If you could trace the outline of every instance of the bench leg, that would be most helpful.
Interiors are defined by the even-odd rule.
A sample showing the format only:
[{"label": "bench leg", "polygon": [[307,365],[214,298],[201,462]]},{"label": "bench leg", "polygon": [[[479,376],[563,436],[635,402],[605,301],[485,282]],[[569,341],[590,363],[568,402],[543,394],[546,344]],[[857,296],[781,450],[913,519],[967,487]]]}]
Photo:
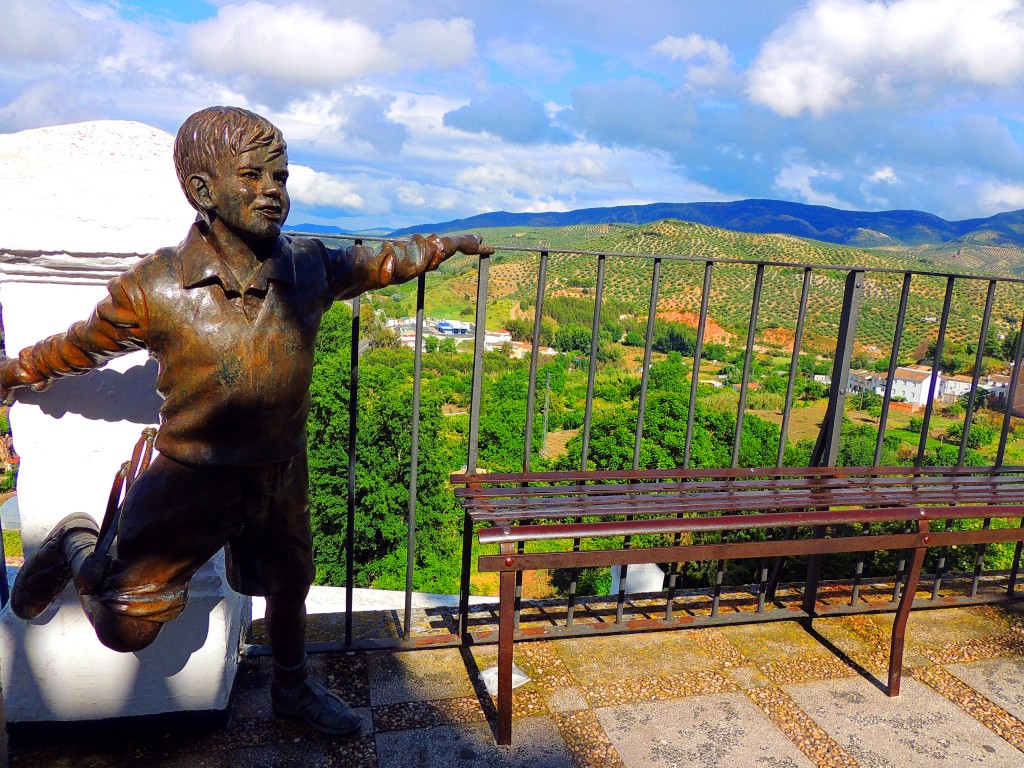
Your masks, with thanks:
[{"label": "bench leg", "polygon": [[900,689],[906,628],[917,588],[926,551],[926,547],[920,547],[913,550],[910,566],[903,592],[894,619],[891,641],[888,677],[888,696],[894,697],[899,695]]},{"label": "bench leg", "polygon": [[512,678],[513,656],[514,612],[516,585],[516,571],[504,571],[500,573],[499,606],[498,692],[497,697],[497,743],[501,745],[510,745],[512,740]]}]

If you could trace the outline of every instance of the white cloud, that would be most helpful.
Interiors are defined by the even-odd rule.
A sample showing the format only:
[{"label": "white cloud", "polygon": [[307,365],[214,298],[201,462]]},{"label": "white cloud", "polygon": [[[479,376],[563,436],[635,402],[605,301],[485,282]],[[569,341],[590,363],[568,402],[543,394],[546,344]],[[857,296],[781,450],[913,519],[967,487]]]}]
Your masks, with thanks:
[{"label": "white cloud", "polygon": [[472,59],[476,54],[473,22],[465,18],[456,18],[449,20],[428,19],[397,25],[393,33],[385,42],[385,46],[401,64],[402,68],[412,69],[425,68],[448,68],[458,66]]},{"label": "white cloud", "polygon": [[455,210],[466,202],[465,197],[456,190],[432,184],[422,184],[415,181],[403,180],[397,182],[395,193],[396,198],[401,205],[440,211]]},{"label": "white cloud", "polygon": [[515,77],[526,80],[540,78],[548,80],[556,80],[576,68],[571,52],[543,47],[534,43],[503,40],[499,40],[488,44],[485,55]]},{"label": "white cloud", "polygon": [[1016,184],[994,181],[988,181],[978,185],[976,193],[979,205],[982,210],[992,214],[1008,210],[1018,210],[1024,208],[1024,184]]},{"label": "white cloud", "polygon": [[869,183],[882,183],[895,184],[900,182],[899,176],[891,166],[887,166],[875,170],[868,178]]},{"label": "white cloud", "polygon": [[355,190],[355,185],[330,174],[317,171],[302,165],[289,164],[288,194],[296,202],[315,207],[331,207],[347,209],[361,209],[364,205],[364,198]]},{"label": "white cloud", "polygon": [[103,24],[99,23],[89,5],[73,6],[63,0],[5,0],[3,11],[3,22],[0,26],[0,60],[15,63],[50,63],[71,61],[88,54],[107,50],[112,43],[112,37]]},{"label": "white cloud", "polygon": [[710,86],[727,81],[733,76],[733,56],[729,47],[717,41],[694,33],[685,37],[667,36],[650,48],[653,53],[663,55],[673,60],[688,62],[696,60],[704,63],[690,66],[687,71],[687,80],[695,85],[702,86]]},{"label": "white cloud", "polygon": [[253,93],[265,92],[268,87],[331,89],[364,77],[427,67],[448,68],[472,59],[475,52],[472,22],[461,17],[446,21],[430,19],[397,25],[389,38],[370,27],[350,18],[330,15],[316,7],[299,4],[280,6],[257,1],[221,7],[215,18],[194,25],[188,34],[190,51],[199,67],[219,75],[235,75],[252,81],[247,88]]},{"label": "white cloud", "polygon": [[795,117],[806,111],[816,117],[874,100],[890,101],[955,86],[1008,86],[1024,79],[1024,7],[1013,0],[898,0],[888,4],[864,0],[817,0],[770,36],[749,70],[749,97],[784,116]]},{"label": "white cloud", "polygon": [[775,180],[775,185],[777,189],[797,194],[804,202],[814,205],[821,205],[839,208],[852,209],[856,207],[830,193],[814,189],[813,181],[818,178],[826,180],[842,180],[841,172],[829,169],[816,168],[805,163],[792,163],[781,168]]}]

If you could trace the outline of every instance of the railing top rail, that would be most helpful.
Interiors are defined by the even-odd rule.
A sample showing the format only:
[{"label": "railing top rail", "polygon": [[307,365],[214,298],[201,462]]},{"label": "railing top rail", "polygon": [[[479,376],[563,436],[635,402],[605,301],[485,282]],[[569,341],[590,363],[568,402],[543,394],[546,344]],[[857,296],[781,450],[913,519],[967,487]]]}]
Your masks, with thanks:
[{"label": "railing top rail", "polygon": [[[999,275],[896,268],[892,267],[866,266],[809,262],[769,261],[724,257],[691,256],[678,254],[622,252],[561,249],[529,245],[519,246],[494,246],[496,252],[541,253],[586,256],[598,256],[703,263],[744,266],[764,266],[799,269],[851,271],[903,275],[908,273],[924,277],[947,278],[958,278],[989,281],[994,280],[1004,283],[1024,284],[1024,278]],[[397,238],[336,233],[313,233],[288,230],[287,235],[313,237],[318,239],[373,242],[383,242]]]}]

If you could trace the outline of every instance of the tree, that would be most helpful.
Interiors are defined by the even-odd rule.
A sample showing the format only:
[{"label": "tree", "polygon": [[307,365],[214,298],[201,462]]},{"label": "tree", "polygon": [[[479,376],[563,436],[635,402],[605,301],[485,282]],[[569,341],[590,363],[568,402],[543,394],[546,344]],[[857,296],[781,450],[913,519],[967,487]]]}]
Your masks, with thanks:
[{"label": "tree", "polygon": [[1002,342],[1001,351],[1001,356],[1004,361],[1013,361],[1015,357],[1019,333],[1019,330],[1015,330],[1006,335]]},{"label": "tree", "polygon": [[651,365],[649,377],[649,388],[653,390],[672,391],[682,391],[690,389],[687,379],[689,369],[678,352],[671,352],[665,361]]},{"label": "tree", "polygon": [[568,354],[577,353],[588,355],[591,349],[592,338],[590,329],[580,325],[568,325],[558,329],[555,335],[555,349]]},{"label": "tree", "polygon": [[525,320],[521,319],[510,319],[504,324],[514,341],[525,341],[531,339],[532,335],[532,325]]},{"label": "tree", "polygon": [[638,330],[629,330],[626,334],[623,344],[627,346],[640,347],[645,346],[645,338]]}]

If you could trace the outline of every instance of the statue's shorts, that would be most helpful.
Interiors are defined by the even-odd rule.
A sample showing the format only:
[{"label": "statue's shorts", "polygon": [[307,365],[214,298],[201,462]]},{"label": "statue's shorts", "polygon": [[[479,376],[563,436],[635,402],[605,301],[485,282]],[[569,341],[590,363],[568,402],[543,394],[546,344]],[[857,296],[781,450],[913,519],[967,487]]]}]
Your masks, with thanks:
[{"label": "statue's shorts", "polygon": [[315,575],[308,504],[308,476],[304,452],[285,461],[246,467],[204,467],[185,465],[160,454],[136,480],[125,496],[116,541],[115,559],[92,599],[116,613],[162,623],[178,616],[184,608],[190,581],[198,569],[222,548],[226,548],[227,581],[236,591],[249,595],[267,595],[308,588]]}]

